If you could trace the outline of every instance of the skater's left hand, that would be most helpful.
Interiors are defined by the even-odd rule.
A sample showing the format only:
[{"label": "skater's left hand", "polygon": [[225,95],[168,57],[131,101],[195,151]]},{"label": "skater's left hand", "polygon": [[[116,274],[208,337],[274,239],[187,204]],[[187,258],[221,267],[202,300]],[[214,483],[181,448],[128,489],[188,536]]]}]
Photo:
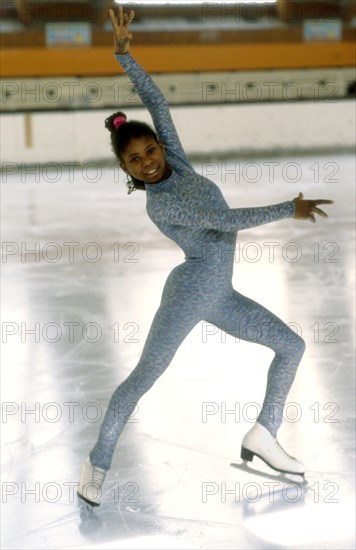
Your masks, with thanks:
[{"label": "skater's left hand", "polygon": [[300,191],[298,197],[294,198],[292,202],[295,204],[295,212],[293,218],[300,219],[308,219],[315,224],[316,220],[314,214],[318,214],[324,218],[329,217],[324,211],[317,207],[317,205],[324,204],[332,204],[335,202],[332,200],[323,199],[313,200],[303,200],[303,195]]}]

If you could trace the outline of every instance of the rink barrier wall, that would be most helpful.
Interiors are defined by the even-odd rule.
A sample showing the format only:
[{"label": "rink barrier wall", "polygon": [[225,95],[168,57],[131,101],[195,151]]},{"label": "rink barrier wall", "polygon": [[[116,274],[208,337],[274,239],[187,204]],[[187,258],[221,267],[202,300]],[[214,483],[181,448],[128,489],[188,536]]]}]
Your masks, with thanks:
[{"label": "rink barrier wall", "polygon": [[[243,154],[259,154],[265,152],[297,154],[304,151],[332,151],[355,150],[355,102],[351,99],[330,101],[276,102],[272,103],[179,107],[172,107],[171,112],[185,150],[191,158],[231,158]],[[2,114],[0,118],[1,134],[1,163],[14,163],[83,162],[113,160],[109,136],[104,126],[105,119],[113,110],[21,113]],[[126,109],[129,118],[151,122],[148,112],[141,108]]]}]

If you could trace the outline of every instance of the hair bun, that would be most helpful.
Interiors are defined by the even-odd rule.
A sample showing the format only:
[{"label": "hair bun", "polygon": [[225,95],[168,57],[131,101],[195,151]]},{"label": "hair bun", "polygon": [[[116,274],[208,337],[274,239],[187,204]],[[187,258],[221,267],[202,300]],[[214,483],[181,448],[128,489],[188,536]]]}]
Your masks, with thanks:
[{"label": "hair bun", "polygon": [[121,116],[117,116],[113,121],[113,125],[114,124],[116,130],[123,124],[125,124],[127,122],[126,117]]},{"label": "hair bun", "polygon": [[116,132],[116,130],[119,126],[125,122],[127,122],[127,118],[124,112],[116,112],[108,117],[105,121],[105,126],[111,133]]}]

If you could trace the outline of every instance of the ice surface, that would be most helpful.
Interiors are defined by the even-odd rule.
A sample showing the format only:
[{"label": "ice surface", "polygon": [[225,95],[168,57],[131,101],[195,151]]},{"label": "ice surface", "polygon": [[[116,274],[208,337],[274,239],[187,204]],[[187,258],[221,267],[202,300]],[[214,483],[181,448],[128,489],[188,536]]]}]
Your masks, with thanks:
[{"label": "ice surface", "polygon": [[52,172],[2,176],[2,526],[3,549],[63,549],[155,548],[254,549],[258,548],[343,549],[354,548],[354,197],[355,160],[348,154],[322,157],[280,158],[196,164],[197,170],[217,181],[231,206],[261,206],[294,198],[301,190],[307,198],[332,198],[336,204],[324,208],[331,216],[316,223],[286,220],[240,232],[235,260],[234,288],[262,303],[296,329],[308,345],[287,403],[286,416],[278,437],[285,448],[307,465],[306,483],[298,486],[296,479],[280,476],[255,459],[251,466],[258,472],[245,470],[239,457],[241,438],[250,427],[263,396],[271,350],[236,340],[219,332],[204,339],[204,326],[198,325],[183,343],[166,373],[143,398],[121,437],[105,487],[102,505],[92,512],[77,503],[75,492],[81,463],[94,443],[110,394],[136,365],[168,272],[184,259],[182,251],[159,232],[146,215],[144,192],[127,195],[121,178],[114,170],[103,168],[96,182],[94,173],[62,171],[57,182]]}]

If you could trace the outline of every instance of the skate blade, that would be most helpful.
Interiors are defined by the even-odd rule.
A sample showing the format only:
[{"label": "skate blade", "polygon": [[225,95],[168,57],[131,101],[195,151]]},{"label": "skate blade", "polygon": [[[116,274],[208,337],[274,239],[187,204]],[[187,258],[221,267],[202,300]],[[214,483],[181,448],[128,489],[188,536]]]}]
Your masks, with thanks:
[{"label": "skate blade", "polygon": [[100,503],[97,503],[90,500],[85,497],[78,492],[77,491],[78,502],[82,505],[87,507],[88,511],[92,511],[92,510],[100,505]]},{"label": "skate blade", "polygon": [[289,474],[295,476],[300,476],[304,479],[305,472],[295,472],[288,470],[283,470],[275,467],[271,464],[262,456],[257,453],[251,451],[242,446],[241,449],[241,453],[240,455],[243,460],[248,462],[252,462],[254,456],[258,457],[261,460],[269,467],[275,471],[279,473]]},{"label": "skate blade", "polygon": [[282,472],[278,470],[273,469],[276,473],[269,472],[258,469],[251,467],[250,463],[244,461],[241,463],[231,463],[230,465],[235,468],[247,473],[252,474],[258,477],[266,478],[282,482],[291,481],[294,483],[296,483],[302,487],[308,485],[308,481],[305,479],[304,475],[299,474]]}]

